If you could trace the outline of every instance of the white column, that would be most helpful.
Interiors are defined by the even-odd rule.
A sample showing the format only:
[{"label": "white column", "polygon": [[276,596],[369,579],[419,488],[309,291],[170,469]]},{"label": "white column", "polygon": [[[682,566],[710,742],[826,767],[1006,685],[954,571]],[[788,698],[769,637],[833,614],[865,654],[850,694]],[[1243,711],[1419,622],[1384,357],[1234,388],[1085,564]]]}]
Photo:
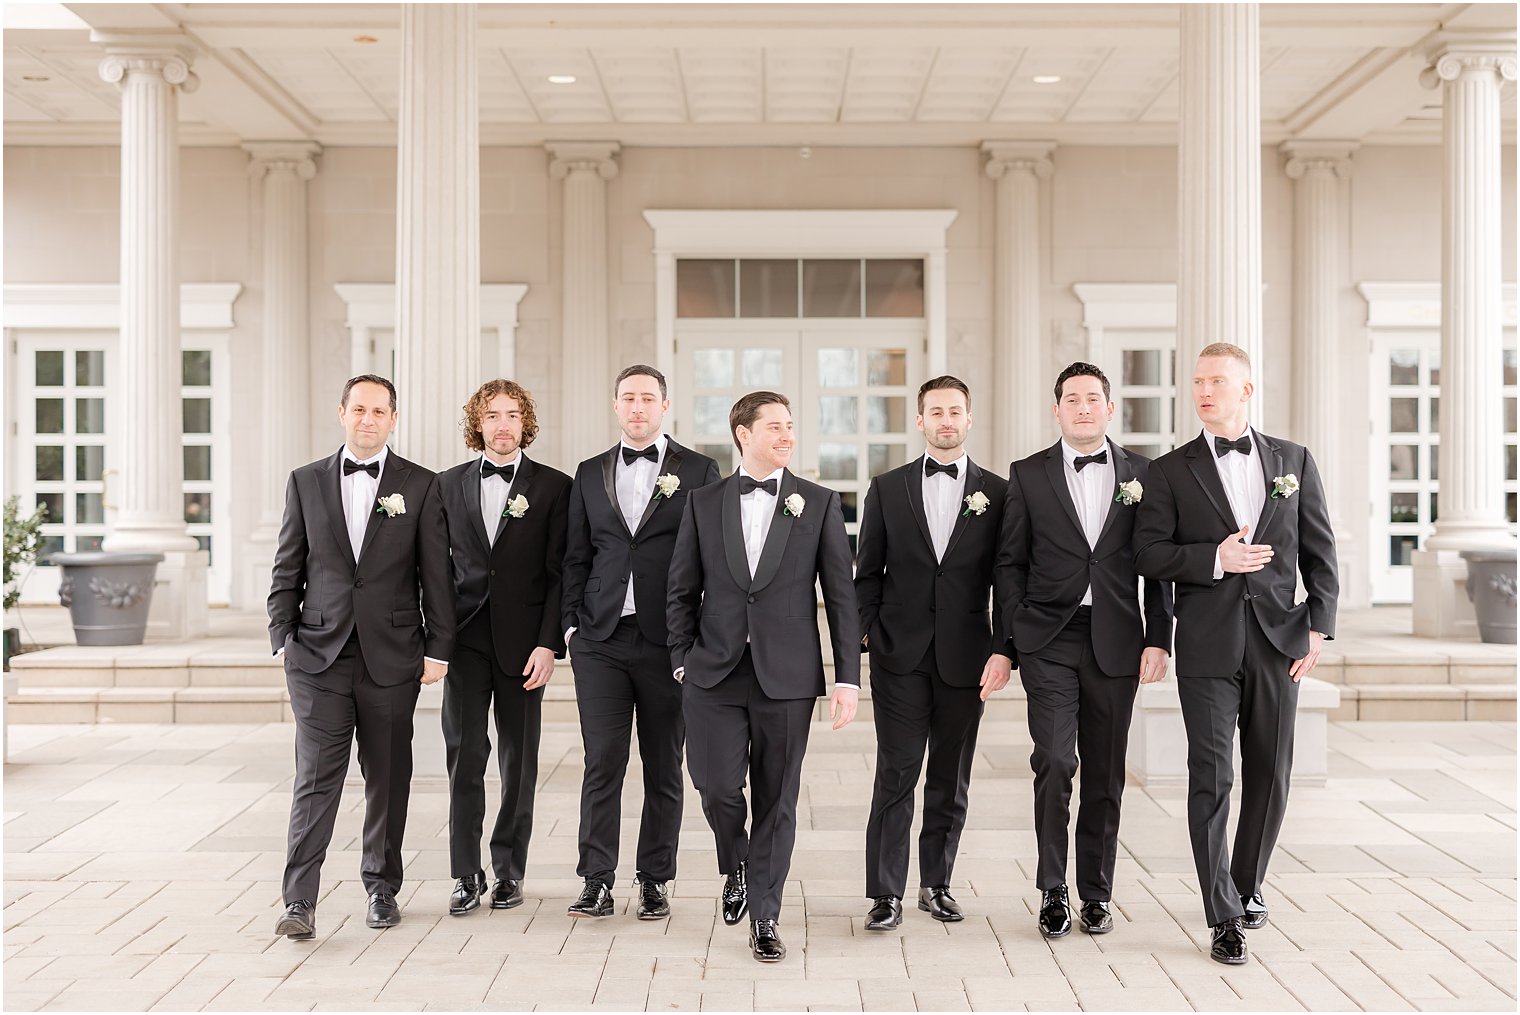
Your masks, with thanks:
[{"label": "white column", "polygon": [[1422,82],[1443,91],[1443,148],[1440,455],[1439,491],[1440,510],[1434,533],[1414,556],[1414,633],[1444,638],[1474,631],[1474,611],[1465,594],[1466,569],[1459,550],[1515,545],[1505,522],[1500,430],[1503,379],[1499,368],[1502,346],[1501,231],[1498,210],[1501,206],[1501,85],[1516,78],[1515,34],[1498,35],[1443,35],[1429,50],[1431,65],[1422,75]]},{"label": "white column", "polygon": [[397,382],[400,416],[394,446],[406,456],[435,471],[455,464],[467,455],[460,429],[463,403],[484,378],[480,376],[479,131],[475,4],[405,4],[402,8],[402,47],[398,168],[397,321]]},{"label": "white column", "polygon": [[257,476],[258,520],[243,550],[240,606],[252,609],[261,605],[268,593],[270,567],[283,511],[286,482],[289,472],[309,457],[309,303],[307,182],[314,177],[320,146],[313,142],[247,142],[250,175],[262,182],[262,305],[263,329],[261,353],[262,395],[261,457]]},{"label": "white column", "polygon": [[568,462],[576,462],[604,449],[611,437],[608,404],[612,396],[608,336],[609,314],[606,182],[616,176],[619,145],[614,142],[570,142],[548,144],[551,178],[562,181],[562,258],[561,425],[563,432],[561,457]]},{"label": "white column", "polygon": [[206,577],[207,555],[188,532],[184,521],[181,394],[182,374],[177,263],[179,168],[177,100],[179,90],[192,91],[199,81],[189,70],[196,50],[184,37],[146,38],[92,33],[92,40],[107,49],[98,71],[105,81],[119,85],[122,98],[120,284],[121,299],[120,372],[110,383],[132,403],[120,416],[121,430],[111,452],[119,457],[118,513],[102,547],[111,552],[159,552],[166,558],[159,566],[148,628],[150,636],[186,640],[204,632],[207,621]]},{"label": "white column", "polygon": [[[1342,226],[1346,213],[1343,182],[1350,174],[1354,142],[1328,141],[1289,141],[1282,145],[1287,176],[1295,181],[1293,244],[1291,438],[1311,449],[1324,482],[1337,544],[1343,602],[1347,602],[1353,585],[1362,585],[1365,568],[1344,524],[1346,497],[1339,484],[1345,427],[1337,412],[1341,402],[1339,304],[1344,285],[1342,252],[1347,244]],[[1366,593],[1359,597],[1365,606]]]},{"label": "white column", "polygon": [[1040,294],[1042,282],[1040,181],[1051,176],[1054,142],[988,141],[981,147],[988,157],[984,172],[997,183],[995,246],[995,309],[994,384],[988,394],[997,408],[992,461],[1002,463],[1033,453],[1049,437],[1049,406],[1054,401],[1047,389],[1052,378],[1045,378]]},{"label": "white column", "polygon": [[1179,240],[1176,432],[1181,441],[1200,429],[1188,390],[1197,353],[1208,343],[1226,341],[1244,348],[1251,357],[1256,388],[1252,419],[1260,422],[1262,398],[1262,309],[1259,52],[1258,4],[1186,4],[1180,5]]}]

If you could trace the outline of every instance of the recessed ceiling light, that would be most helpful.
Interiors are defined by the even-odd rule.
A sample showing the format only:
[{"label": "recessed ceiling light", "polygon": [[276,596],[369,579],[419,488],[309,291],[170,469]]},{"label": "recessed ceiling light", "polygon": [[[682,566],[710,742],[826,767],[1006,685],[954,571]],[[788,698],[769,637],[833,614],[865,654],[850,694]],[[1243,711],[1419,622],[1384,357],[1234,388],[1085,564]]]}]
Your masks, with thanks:
[{"label": "recessed ceiling light", "polygon": [[367,35],[361,35],[354,38],[352,41],[356,43],[365,44],[373,44],[378,42],[379,40],[375,37]]},{"label": "recessed ceiling light", "polygon": [[547,79],[549,83],[559,85],[568,85],[576,83],[577,79],[574,75],[564,74],[549,75]]},{"label": "recessed ceiling light", "polygon": [[46,82],[51,79],[45,75],[23,75],[22,80],[29,82]]},{"label": "recessed ceiling light", "polygon": [[1034,83],[1043,85],[1059,83],[1062,79],[1059,75],[1037,75],[1032,78]]}]

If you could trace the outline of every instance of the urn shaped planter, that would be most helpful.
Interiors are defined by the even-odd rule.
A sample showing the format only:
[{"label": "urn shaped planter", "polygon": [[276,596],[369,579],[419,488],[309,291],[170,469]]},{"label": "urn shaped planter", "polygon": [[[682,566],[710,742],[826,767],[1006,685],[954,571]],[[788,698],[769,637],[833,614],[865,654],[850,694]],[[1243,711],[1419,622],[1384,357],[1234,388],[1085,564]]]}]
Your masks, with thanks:
[{"label": "urn shaped planter", "polygon": [[1517,562],[1516,549],[1506,549],[1461,551],[1460,556],[1466,560],[1468,568],[1467,593],[1474,606],[1481,639],[1484,643],[1516,644]]},{"label": "urn shaped planter", "polygon": [[60,603],[69,608],[77,643],[82,646],[134,645],[143,643],[151,603],[156,567],[164,558],[158,553],[128,553],[84,552],[51,554],[50,561],[62,570],[59,592]]}]

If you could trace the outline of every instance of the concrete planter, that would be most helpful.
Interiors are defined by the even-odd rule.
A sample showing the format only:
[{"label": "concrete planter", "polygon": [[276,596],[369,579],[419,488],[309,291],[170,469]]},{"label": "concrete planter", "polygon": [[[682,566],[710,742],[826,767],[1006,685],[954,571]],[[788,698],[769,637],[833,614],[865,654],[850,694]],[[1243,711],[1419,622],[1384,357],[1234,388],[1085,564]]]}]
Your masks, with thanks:
[{"label": "concrete planter", "polygon": [[77,643],[82,646],[136,645],[143,642],[151,603],[156,567],[165,558],[160,553],[52,553],[50,561],[62,569],[59,597],[61,604],[69,607]]},{"label": "concrete planter", "polygon": [[1468,598],[1473,602],[1481,639],[1485,643],[1516,644],[1516,601],[1517,557],[1515,548],[1506,549],[1461,551],[1460,556],[1467,562],[1468,576],[1466,587]]}]

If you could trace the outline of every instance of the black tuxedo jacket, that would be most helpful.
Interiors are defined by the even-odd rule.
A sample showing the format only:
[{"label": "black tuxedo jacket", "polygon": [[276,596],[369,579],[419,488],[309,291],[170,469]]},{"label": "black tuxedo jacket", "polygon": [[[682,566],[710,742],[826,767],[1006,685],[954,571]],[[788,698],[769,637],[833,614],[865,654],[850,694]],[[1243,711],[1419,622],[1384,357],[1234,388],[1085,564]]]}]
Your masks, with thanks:
[{"label": "black tuxedo jacket", "polygon": [[[1311,629],[1333,638],[1338,592],[1336,553],[1323,486],[1312,456],[1302,446],[1253,431],[1267,495],[1260,520],[1252,519],[1248,542],[1272,545],[1276,554],[1263,570],[1249,574],[1227,573],[1217,582],[1213,578],[1217,545],[1242,526],[1235,520],[1208,443],[1200,436],[1154,461],[1150,473],[1151,479],[1139,508],[1134,535],[1136,568],[1144,576],[1176,583],[1176,671],[1180,677],[1231,676],[1239,670],[1244,655],[1247,611],[1251,612],[1275,648],[1293,660],[1307,654]],[[1275,477],[1297,475],[1301,489],[1289,498],[1271,497]],[[1298,573],[1302,573],[1308,601],[1295,604]]]},{"label": "black tuxedo jacket", "polygon": [[574,626],[582,636],[599,641],[610,637],[622,614],[630,575],[635,583],[635,614],[644,637],[657,645],[668,642],[666,615],[667,576],[686,501],[692,491],[719,481],[717,462],[668,438],[666,453],[660,464],[659,475],[675,474],[681,486],[667,499],[656,486],[635,530],[630,532],[616,497],[615,474],[621,443],[579,465],[570,497],[568,545],[564,561],[564,591],[559,620],[561,634]]},{"label": "black tuxedo jacket", "polygon": [[[757,678],[765,695],[778,700],[826,695],[814,582],[821,584],[838,682],[860,685],[859,618],[852,576],[852,560],[838,493],[782,470],[770,528],[753,579],[749,573],[742,532],[738,473],[690,494],[670,565],[667,611],[673,670],[685,667],[684,681],[706,689],[724,680],[741,660],[748,639]],[[795,493],[806,501],[800,516],[785,514],[784,503]]]},{"label": "black tuxedo jacket", "polygon": [[455,636],[455,616],[448,557],[448,539],[436,474],[389,451],[379,482],[377,499],[400,493],[407,510],[392,517],[372,509],[357,562],[352,552],[342,501],[342,449],[329,457],[293,470],[287,486],[287,500],[273,565],[271,590],[267,601],[272,649],[284,648],[287,662],[305,673],[320,674],[330,667],[356,626],[369,675],[379,684],[389,686],[420,678],[424,656],[449,661]]},{"label": "black tuxedo jacket", "polygon": [[508,674],[520,673],[534,648],[544,647],[563,657],[565,648],[558,622],[571,481],[565,474],[522,455],[510,491],[511,500],[522,495],[530,505],[521,518],[498,517],[494,546],[487,535],[481,513],[480,458],[471,459],[440,474],[439,481],[451,550],[455,607],[460,629],[482,609],[488,610],[497,661]]},{"label": "black tuxedo jacket", "polygon": [[1117,501],[1118,486],[1138,479],[1144,489],[1142,504],[1150,495],[1147,484],[1151,461],[1110,441],[1106,442],[1115,474],[1115,490],[1095,547],[1089,545],[1067,483],[1061,443],[1011,464],[997,566],[999,595],[1007,627],[1019,653],[1036,653],[1045,647],[1072,619],[1090,585],[1093,595],[1091,633],[1095,661],[1109,676],[1133,676],[1138,673],[1142,650],[1153,646],[1171,652],[1173,595],[1169,582],[1150,580],[1145,581],[1143,617],[1133,550],[1133,533],[1138,505],[1125,506]]},{"label": "black tuxedo jacket", "polygon": [[922,456],[871,480],[859,531],[855,586],[860,608],[861,629],[867,638],[872,667],[895,673],[911,673],[934,642],[936,671],[948,685],[966,687],[977,686],[989,654],[1003,652],[1012,656],[1000,610],[989,613],[994,566],[1007,483],[967,459],[964,497],[981,491],[990,501],[982,515],[970,513],[962,502],[942,561],[936,560],[924,505]]}]

